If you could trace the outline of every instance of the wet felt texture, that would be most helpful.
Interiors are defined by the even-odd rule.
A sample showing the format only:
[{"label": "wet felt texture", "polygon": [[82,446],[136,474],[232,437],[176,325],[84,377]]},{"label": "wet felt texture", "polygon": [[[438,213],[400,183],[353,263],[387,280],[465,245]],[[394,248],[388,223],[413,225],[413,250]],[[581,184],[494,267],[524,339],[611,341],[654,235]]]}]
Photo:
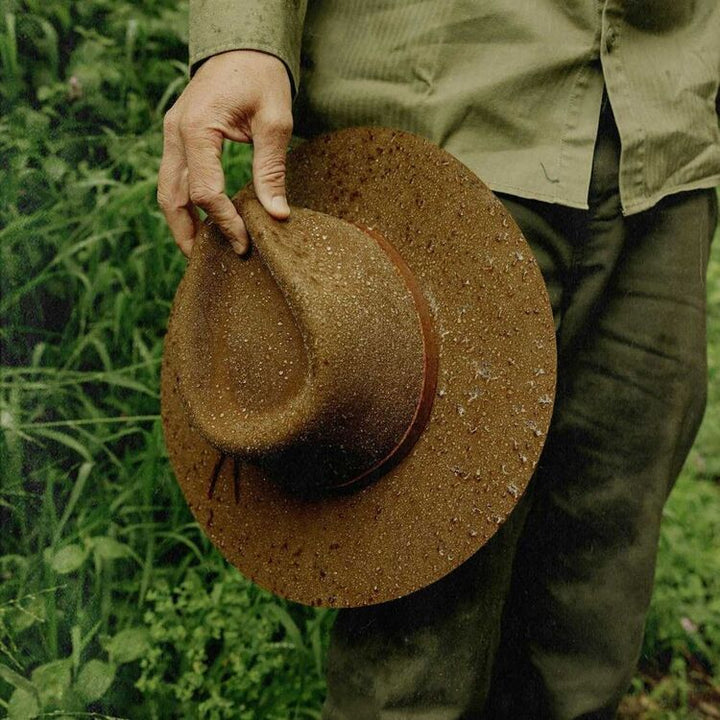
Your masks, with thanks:
[{"label": "wet felt texture", "polygon": [[[299,339],[316,319],[302,305],[302,296],[312,282],[324,283],[334,271],[332,234],[305,257],[298,248],[274,288],[269,276],[280,266],[262,263],[262,247],[245,260],[211,237],[202,239],[190,263],[189,280],[206,253],[222,253],[208,267],[218,280],[187,284],[199,292],[190,324],[181,286],[166,340],[162,387],[163,420],[171,462],[195,517],[224,555],[246,575],[276,593],[310,604],[353,606],[381,602],[410,593],[450,572],[492,537],[518,502],[537,462],[551,415],[554,390],[555,348],[552,316],[538,265],[510,216],[487,188],[454,158],[418,136],[381,129],[356,129],[318,138],[292,152],[287,163],[290,204],[333,215],[377,232],[397,250],[413,274],[429,308],[438,348],[438,385],[426,428],[407,456],[375,482],[355,491],[309,499],[290,492],[256,460],[257,452],[242,453],[241,462],[219,462],[229,446],[194,427],[182,383],[196,383],[212,417],[196,423],[199,428],[214,424],[222,435],[228,417],[219,418],[218,403],[241,408],[231,419],[242,424],[245,394],[262,413],[265,402],[271,418],[318,382],[310,333],[300,346]],[[240,318],[231,302],[225,269],[250,290],[248,301],[278,309],[258,314],[260,325],[271,323],[273,344],[282,345],[282,353],[261,352],[248,376],[263,388],[259,394],[242,386],[244,364],[233,370],[235,382],[226,384],[230,353],[255,339],[264,344],[271,331],[255,326],[251,307]],[[366,308],[371,316],[380,306],[366,307],[361,301],[364,279],[353,271],[341,274],[360,306],[350,314],[328,311],[321,333],[339,356],[350,327],[363,337],[357,319]],[[347,433],[345,446],[362,449],[351,433],[362,418],[352,418],[350,426],[340,410],[324,417],[317,401],[309,414],[321,414],[327,434]],[[377,361],[387,362],[391,337],[364,343],[353,355],[360,374]],[[196,325],[190,347],[183,337],[202,316],[228,338],[211,342],[203,325]],[[294,360],[290,387],[279,376],[288,356]],[[389,405],[396,401],[379,393],[389,418],[406,416]],[[304,424],[289,416],[288,442]],[[384,387],[366,373],[369,396]],[[276,333],[277,322],[298,327]],[[407,390],[411,404],[417,401],[417,387]],[[376,429],[373,441],[387,434],[385,427]],[[183,358],[194,366],[184,378]],[[251,421],[244,436],[251,438],[255,430]],[[222,400],[228,386],[235,398]],[[253,289],[262,274],[262,289]]]},{"label": "wet felt texture", "polygon": [[558,393],[548,441],[527,494],[499,533],[459,569],[423,591],[382,606],[340,612],[333,633],[328,663],[328,695],[323,720],[384,720],[409,717],[425,720],[505,720],[513,718],[540,720],[611,720],[635,668],[650,596],[662,507],[688,451],[702,416],[706,394],[705,283],[709,244],[718,217],[714,190],[679,194],[633,219],[622,216],[617,184],[619,141],[610,110],[606,105],[595,155],[589,212],[502,196],[535,253],[547,283],[558,331]]}]

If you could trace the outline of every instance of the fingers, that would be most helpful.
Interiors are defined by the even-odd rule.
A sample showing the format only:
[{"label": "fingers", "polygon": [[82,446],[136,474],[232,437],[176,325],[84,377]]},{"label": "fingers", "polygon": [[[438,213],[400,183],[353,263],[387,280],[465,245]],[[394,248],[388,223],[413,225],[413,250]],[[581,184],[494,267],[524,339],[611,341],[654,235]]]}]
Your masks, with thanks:
[{"label": "fingers", "polygon": [[273,55],[249,50],[238,50],[214,55],[203,64],[166,116],[164,150],[158,181],[158,200],[177,243],[185,254],[189,254],[199,228],[196,206],[202,208],[230,241],[237,252],[244,253],[250,245],[244,223],[226,194],[221,158],[224,139],[253,143],[255,148],[253,164],[255,190],[260,201],[268,212],[277,219],[286,218],[290,212],[285,195],[285,154],[292,130],[291,89],[289,77],[284,63]]},{"label": "fingers", "polygon": [[243,222],[231,201],[225,193],[225,184],[221,161],[223,138],[222,133],[193,124],[189,124],[180,130],[184,144],[188,175],[188,189],[190,202],[206,211],[209,216],[231,243],[235,251],[242,254],[247,251],[248,245],[247,233]]},{"label": "fingers", "polygon": [[165,120],[163,157],[158,175],[157,200],[177,244],[183,253],[189,257],[197,230],[198,224],[197,213],[190,203],[189,195],[187,171],[184,155],[172,117],[169,113]]},{"label": "fingers", "polygon": [[285,181],[286,173],[286,153],[293,126],[291,112],[280,112],[257,116],[253,124],[253,181],[257,197],[269,214],[278,219],[288,218],[290,211],[286,197]]}]

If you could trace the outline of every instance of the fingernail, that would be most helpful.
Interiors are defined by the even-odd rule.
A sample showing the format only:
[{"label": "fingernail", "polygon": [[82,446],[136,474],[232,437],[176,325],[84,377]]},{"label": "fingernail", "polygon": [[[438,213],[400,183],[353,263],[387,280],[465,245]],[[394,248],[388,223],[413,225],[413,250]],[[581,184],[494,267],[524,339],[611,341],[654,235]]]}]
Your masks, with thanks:
[{"label": "fingernail", "polygon": [[234,251],[239,255],[243,255],[247,251],[247,247],[244,243],[237,241],[231,241],[231,245]]},{"label": "fingernail", "polygon": [[280,215],[286,215],[290,213],[290,209],[286,200],[284,196],[279,195],[273,197],[271,203],[271,207],[274,212]]}]

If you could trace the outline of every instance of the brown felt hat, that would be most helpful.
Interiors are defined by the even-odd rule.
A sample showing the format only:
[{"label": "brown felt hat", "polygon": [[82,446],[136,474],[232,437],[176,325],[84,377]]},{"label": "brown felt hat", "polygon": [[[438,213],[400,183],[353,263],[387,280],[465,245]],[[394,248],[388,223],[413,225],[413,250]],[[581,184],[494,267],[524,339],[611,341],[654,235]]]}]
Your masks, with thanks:
[{"label": "brown felt hat", "polygon": [[248,185],[234,199],[252,238],[251,252],[239,258],[211,224],[203,228],[176,296],[167,332],[162,377],[162,416],[171,463],[195,517],[224,556],[250,578],[275,593],[306,604],[344,607],[374,604],[403,596],[444,576],[484,545],[512,511],[536,466],[551,416],[555,381],[555,346],[553,320],[540,271],[517,226],[497,198],[461,163],[423,138],[389,129],[357,128],[326,135],[300,146],[288,156],[287,190],[292,212],[285,222],[268,217]]}]

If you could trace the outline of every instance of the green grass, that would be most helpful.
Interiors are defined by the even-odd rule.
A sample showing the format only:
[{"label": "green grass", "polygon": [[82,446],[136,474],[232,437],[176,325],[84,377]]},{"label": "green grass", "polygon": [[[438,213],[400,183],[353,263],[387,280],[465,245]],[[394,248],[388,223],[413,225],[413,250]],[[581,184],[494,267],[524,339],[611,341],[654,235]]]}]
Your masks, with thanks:
[{"label": "green grass", "polygon": [[[0,187],[0,262],[3,267],[1,352],[0,520],[3,528],[0,566],[0,704],[11,717],[31,717],[39,711],[90,712],[127,717],[256,717],[254,708],[266,718],[316,717],[323,686],[321,661],[330,615],[289,606],[254,588],[224,564],[192,520],[168,466],[159,420],[158,393],[162,341],[170,303],[186,263],[172,242],[154,197],[162,144],[160,119],[187,80],[184,4],[99,2],[68,5],[61,2],[27,3],[5,11],[0,36],[0,154],[9,171]],[[226,170],[236,188],[247,179],[248,151],[239,147],[228,154]]]},{"label": "green grass", "polygon": [[[58,717],[317,718],[324,688],[322,663],[332,614],[285,603],[255,588],[225,564],[193,522],[168,466],[158,415],[159,368],[168,310],[184,265],[155,202],[155,184],[162,144],[160,119],[187,79],[185,3],[101,0],[83,3],[38,0],[0,4],[0,264],[2,268],[0,414],[0,715],[21,718],[58,711]],[[720,457],[720,246],[716,242],[709,286],[711,301],[711,398],[707,417],[691,459],[666,510],[657,586],[646,637],[644,674],[636,680],[636,697],[648,697],[650,711],[664,719],[692,717],[691,680],[699,668],[718,683],[720,644],[718,537]],[[248,179],[248,149],[234,146],[224,159],[231,191]],[[653,680],[655,670],[670,679],[660,690]]]}]

